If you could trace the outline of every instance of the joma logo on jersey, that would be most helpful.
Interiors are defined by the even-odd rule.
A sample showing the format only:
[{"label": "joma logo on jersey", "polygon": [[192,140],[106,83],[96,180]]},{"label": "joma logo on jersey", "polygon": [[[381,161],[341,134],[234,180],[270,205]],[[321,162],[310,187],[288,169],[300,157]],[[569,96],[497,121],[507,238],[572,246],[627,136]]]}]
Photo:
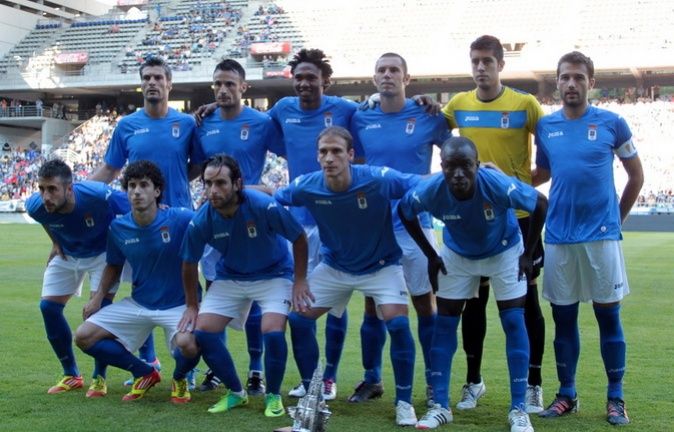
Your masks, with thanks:
[{"label": "joma logo on jersey", "polygon": [[444,214],[446,215],[442,215],[442,219],[445,220],[458,220],[462,219],[460,215],[456,214]]},{"label": "joma logo on jersey", "polygon": [[464,121],[479,121],[480,119],[480,117],[475,115],[469,115],[464,117]]},{"label": "joma logo on jersey", "polygon": [[297,118],[287,118],[285,121],[286,124],[299,124],[301,123],[301,119]]},{"label": "joma logo on jersey", "polygon": [[180,124],[178,123],[173,123],[172,126],[171,130],[172,132],[172,136],[175,138],[179,138],[180,136]]},{"label": "joma logo on jersey", "polygon": [[220,132],[220,130],[218,129],[207,130],[206,135],[207,137],[210,136],[221,133]]},{"label": "joma logo on jersey", "polygon": [[130,239],[126,239],[124,242],[125,245],[140,243],[140,242],[139,238],[132,238]]},{"label": "joma logo on jersey", "polygon": [[150,132],[149,128],[143,128],[135,130],[134,131],[134,135],[145,134]]},{"label": "joma logo on jersey", "polygon": [[218,233],[214,234],[213,238],[217,240],[218,239],[229,237],[231,235],[227,232],[221,232],[223,233]]},{"label": "joma logo on jersey", "polygon": [[548,134],[548,138],[553,138],[560,137],[564,136],[564,135],[563,131],[555,131],[553,132],[549,132]]},{"label": "joma logo on jersey", "polygon": [[382,128],[381,124],[377,123],[373,123],[375,124],[370,124],[366,125],[365,130],[377,129],[381,129]]},{"label": "joma logo on jersey", "polygon": [[332,201],[330,200],[318,199],[320,200],[315,200],[315,204],[320,205],[332,205]]}]

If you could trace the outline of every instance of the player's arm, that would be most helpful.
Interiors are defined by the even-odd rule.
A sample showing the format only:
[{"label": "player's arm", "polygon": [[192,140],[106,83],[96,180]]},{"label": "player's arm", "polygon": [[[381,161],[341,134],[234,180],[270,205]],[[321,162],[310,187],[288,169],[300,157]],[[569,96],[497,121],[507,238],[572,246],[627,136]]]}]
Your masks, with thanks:
[{"label": "player's arm", "polygon": [[110,165],[104,162],[104,163],[100,165],[88,179],[91,180],[100,181],[106,183],[110,183],[117,177],[121,170]]},{"label": "player's arm", "polygon": [[547,213],[548,201],[546,197],[541,193],[537,191],[537,197],[535,209],[530,214],[530,219],[524,253],[520,256],[519,263],[519,277],[530,276],[533,270],[533,255],[536,251],[536,247],[539,241],[542,229],[544,225]]},{"label": "player's arm", "polygon": [[621,196],[619,205],[621,218],[621,222],[624,223],[633,205],[636,201],[638,197],[644,182],[644,177],[643,168],[639,156],[637,155],[628,159],[620,159],[628,175],[628,180]]},{"label": "player's arm", "polygon": [[207,117],[215,111],[218,107],[217,102],[213,102],[209,104],[201,105],[193,114],[194,118],[196,122],[197,126],[201,126],[203,119]]},{"label": "player's arm", "polygon": [[294,273],[294,277],[292,297],[293,308],[299,312],[306,312],[311,308],[311,304],[315,299],[309,288],[307,281],[308,253],[308,244],[306,234],[302,233],[293,243]]},{"label": "player's arm", "polygon": [[63,251],[60,245],[56,240],[46,225],[41,225],[51,240],[52,242],[52,248],[49,254],[47,263],[49,263],[56,255],[60,256],[63,260],[67,260],[66,256]]},{"label": "player's arm", "polygon": [[119,282],[123,267],[123,265],[116,265],[108,263],[105,267],[102,274],[98,289],[92,296],[88,303],[83,307],[83,319],[86,320],[86,319],[100,310],[103,299],[107,296],[112,288]]},{"label": "player's arm", "polygon": [[194,330],[198,313],[198,262],[193,262],[183,261],[182,268],[182,278],[185,295],[186,309],[178,325],[178,331],[183,332],[190,332]]},{"label": "player's arm", "polygon": [[417,244],[428,260],[428,273],[433,292],[434,294],[438,289],[438,272],[442,271],[446,276],[447,272],[442,260],[435,249],[428,240],[425,235],[417,217],[408,218],[403,209],[402,201],[398,208],[398,215],[405,228],[412,238]]}]

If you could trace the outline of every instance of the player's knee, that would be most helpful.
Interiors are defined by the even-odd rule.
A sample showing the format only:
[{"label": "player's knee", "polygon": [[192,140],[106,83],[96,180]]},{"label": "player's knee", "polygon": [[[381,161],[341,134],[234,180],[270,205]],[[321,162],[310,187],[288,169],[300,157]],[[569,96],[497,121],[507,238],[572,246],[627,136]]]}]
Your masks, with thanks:
[{"label": "player's knee", "polygon": [[196,339],[192,333],[178,333],[175,337],[175,343],[178,348],[183,356],[187,358],[193,358],[199,355],[199,348],[196,342]]},{"label": "player's knee", "polygon": [[79,326],[76,330],[74,340],[75,344],[83,351],[88,349],[95,344],[96,341],[94,337],[94,333],[90,327],[86,323]]},{"label": "player's knee", "polygon": [[412,296],[412,302],[418,316],[432,316],[435,312],[433,297],[431,293],[428,293],[416,296]]}]

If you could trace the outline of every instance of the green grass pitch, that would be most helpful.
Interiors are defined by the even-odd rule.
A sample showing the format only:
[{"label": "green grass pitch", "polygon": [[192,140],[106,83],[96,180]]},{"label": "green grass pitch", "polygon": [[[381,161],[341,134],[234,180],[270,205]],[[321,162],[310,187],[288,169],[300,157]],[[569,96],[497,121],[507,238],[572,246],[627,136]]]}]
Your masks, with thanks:
[{"label": "green grass pitch", "polygon": [[[103,399],[87,400],[82,390],[59,395],[47,395],[45,390],[59,379],[61,369],[46,339],[38,306],[42,274],[49,248],[47,236],[38,225],[0,225],[0,285],[2,289],[2,310],[0,317],[0,431],[242,431],[268,431],[291,423],[289,418],[264,418],[262,398],[253,398],[248,406],[229,413],[210,415],[205,410],[217,400],[221,391],[193,394],[193,402],[185,406],[174,406],[168,402],[173,363],[163,343],[163,334],[156,333],[157,349],[163,365],[163,381],[142,400],[123,404],[120,399],[125,392],[122,383],[129,374],[111,367],[108,373],[109,395]],[[626,233],[624,245],[632,294],[624,301],[623,318],[628,344],[628,369],[625,380],[626,401],[633,424],[627,427],[635,431],[674,431],[674,326],[673,266],[674,233]],[[361,375],[359,329],[362,311],[362,297],[355,294],[350,306],[349,334],[338,377],[338,400],[329,405],[333,413],[328,429],[332,431],[374,432],[395,430],[392,373],[387,353],[385,360],[385,394],[382,399],[359,406],[344,402]],[[590,305],[583,305],[580,312],[582,347],[578,376],[578,387],[581,404],[580,413],[557,420],[531,419],[538,432],[569,431],[608,431],[611,427],[604,421],[606,381],[598,348],[598,331]],[[482,372],[489,391],[472,412],[455,412],[454,423],[438,430],[475,431],[507,431],[508,392],[504,340],[493,299],[488,314],[489,324]],[[546,318],[546,352],[543,368],[545,403],[549,403],[557,387],[552,341],[554,328],[547,302],[542,302]],[[228,335],[229,347],[236,359],[239,375],[244,378],[247,368],[247,357],[243,334],[231,330]],[[423,361],[418,347],[414,401],[419,417],[424,411]],[[457,400],[465,375],[465,361],[460,347],[453,365],[452,400]],[[73,329],[80,323],[84,298],[73,298],[65,311]],[[284,394],[299,381],[291,354],[283,387]],[[92,359],[76,349],[80,369],[88,376],[92,369]],[[128,294],[128,286],[122,288],[117,298]],[[293,399],[284,398],[286,406],[295,404]],[[321,344],[324,333],[319,325]]]}]

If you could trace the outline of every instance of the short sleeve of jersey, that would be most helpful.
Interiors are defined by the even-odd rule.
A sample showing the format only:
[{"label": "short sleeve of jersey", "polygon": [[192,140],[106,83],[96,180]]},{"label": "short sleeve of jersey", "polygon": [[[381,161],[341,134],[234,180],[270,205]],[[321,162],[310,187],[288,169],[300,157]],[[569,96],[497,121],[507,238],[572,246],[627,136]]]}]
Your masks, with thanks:
[{"label": "short sleeve of jersey", "polygon": [[278,202],[285,206],[296,206],[303,204],[296,199],[295,190],[296,190],[295,185],[303,178],[300,176],[289,184],[289,185],[276,191],[274,197]]},{"label": "short sleeve of jersey", "polygon": [[417,185],[417,186],[410,190],[404,195],[399,204],[400,209],[405,218],[409,220],[413,220],[419,213],[426,211],[424,204],[422,203],[421,194],[421,185]]},{"label": "short sleeve of jersey", "polygon": [[291,242],[294,242],[304,231],[302,227],[296,219],[292,216],[290,212],[274,200],[266,207],[267,219],[271,229]]},{"label": "short sleeve of jersey", "polygon": [[632,133],[626,121],[623,117],[620,116],[615,119],[614,126],[616,138],[614,146],[614,151],[619,158],[624,159],[629,159],[636,156],[637,152],[632,141]]},{"label": "short sleeve of jersey", "polygon": [[387,167],[380,167],[370,166],[371,172],[374,177],[381,177],[387,180],[383,183],[385,186],[383,191],[385,196],[390,199],[400,199],[412,188],[418,184],[422,177],[420,175],[403,173],[394,169]]},{"label": "short sleeve of jersey", "polygon": [[533,212],[536,205],[538,194],[534,188],[522,182],[514,177],[509,177],[497,171],[484,168],[482,173],[485,180],[482,184],[490,198],[496,203],[503,207]]},{"label": "short sleeve of jersey", "polygon": [[282,131],[279,117],[278,116],[278,111],[283,108],[279,106],[283,103],[283,99],[278,102],[268,111],[268,115],[270,116],[273,121],[274,126],[279,136],[279,141],[275,148],[276,149],[272,151],[279,156],[284,157],[286,156],[286,151],[285,144],[282,138]]},{"label": "short sleeve of jersey", "polygon": [[454,109],[453,102],[454,98],[452,98],[445,106],[442,110],[442,114],[443,114],[449,126],[450,131],[453,129],[457,128],[458,126],[455,120],[454,113]]},{"label": "short sleeve of jersey", "polygon": [[126,147],[126,143],[124,141],[124,123],[122,119],[114,130],[104,158],[105,163],[114,168],[121,169],[128,159],[128,151]]},{"label": "short sleeve of jersey", "polygon": [[536,126],[539,120],[545,115],[543,110],[539,103],[533,95],[528,95],[527,100],[527,129],[530,133],[535,134],[536,130]]},{"label": "short sleeve of jersey", "polygon": [[550,171],[550,164],[546,153],[544,148],[543,141],[541,137],[544,132],[543,122],[539,122],[536,127],[535,137],[536,151],[536,166]]},{"label": "short sleeve of jersey", "polygon": [[191,164],[201,164],[207,159],[202,147],[201,142],[196,124],[195,122],[192,129],[192,135],[190,140],[189,149],[189,159]]},{"label": "short sleeve of jersey", "polygon": [[208,241],[208,237],[201,227],[207,213],[207,209],[205,205],[190,221],[181,246],[181,257],[185,262],[196,263],[201,259],[206,245]]},{"label": "short sleeve of jersey", "polygon": [[125,257],[122,252],[117,245],[114,236],[114,231],[112,225],[108,231],[106,251],[106,262],[111,265],[119,266],[123,265],[125,261]]},{"label": "short sleeve of jersey", "polygon": [[273,153],[280,156],[285,154],[285,147],[283,141],[283,137],[281,129],[276,121],[271,118],[267,118],[265,122],[265,142],[268,150]]}]

